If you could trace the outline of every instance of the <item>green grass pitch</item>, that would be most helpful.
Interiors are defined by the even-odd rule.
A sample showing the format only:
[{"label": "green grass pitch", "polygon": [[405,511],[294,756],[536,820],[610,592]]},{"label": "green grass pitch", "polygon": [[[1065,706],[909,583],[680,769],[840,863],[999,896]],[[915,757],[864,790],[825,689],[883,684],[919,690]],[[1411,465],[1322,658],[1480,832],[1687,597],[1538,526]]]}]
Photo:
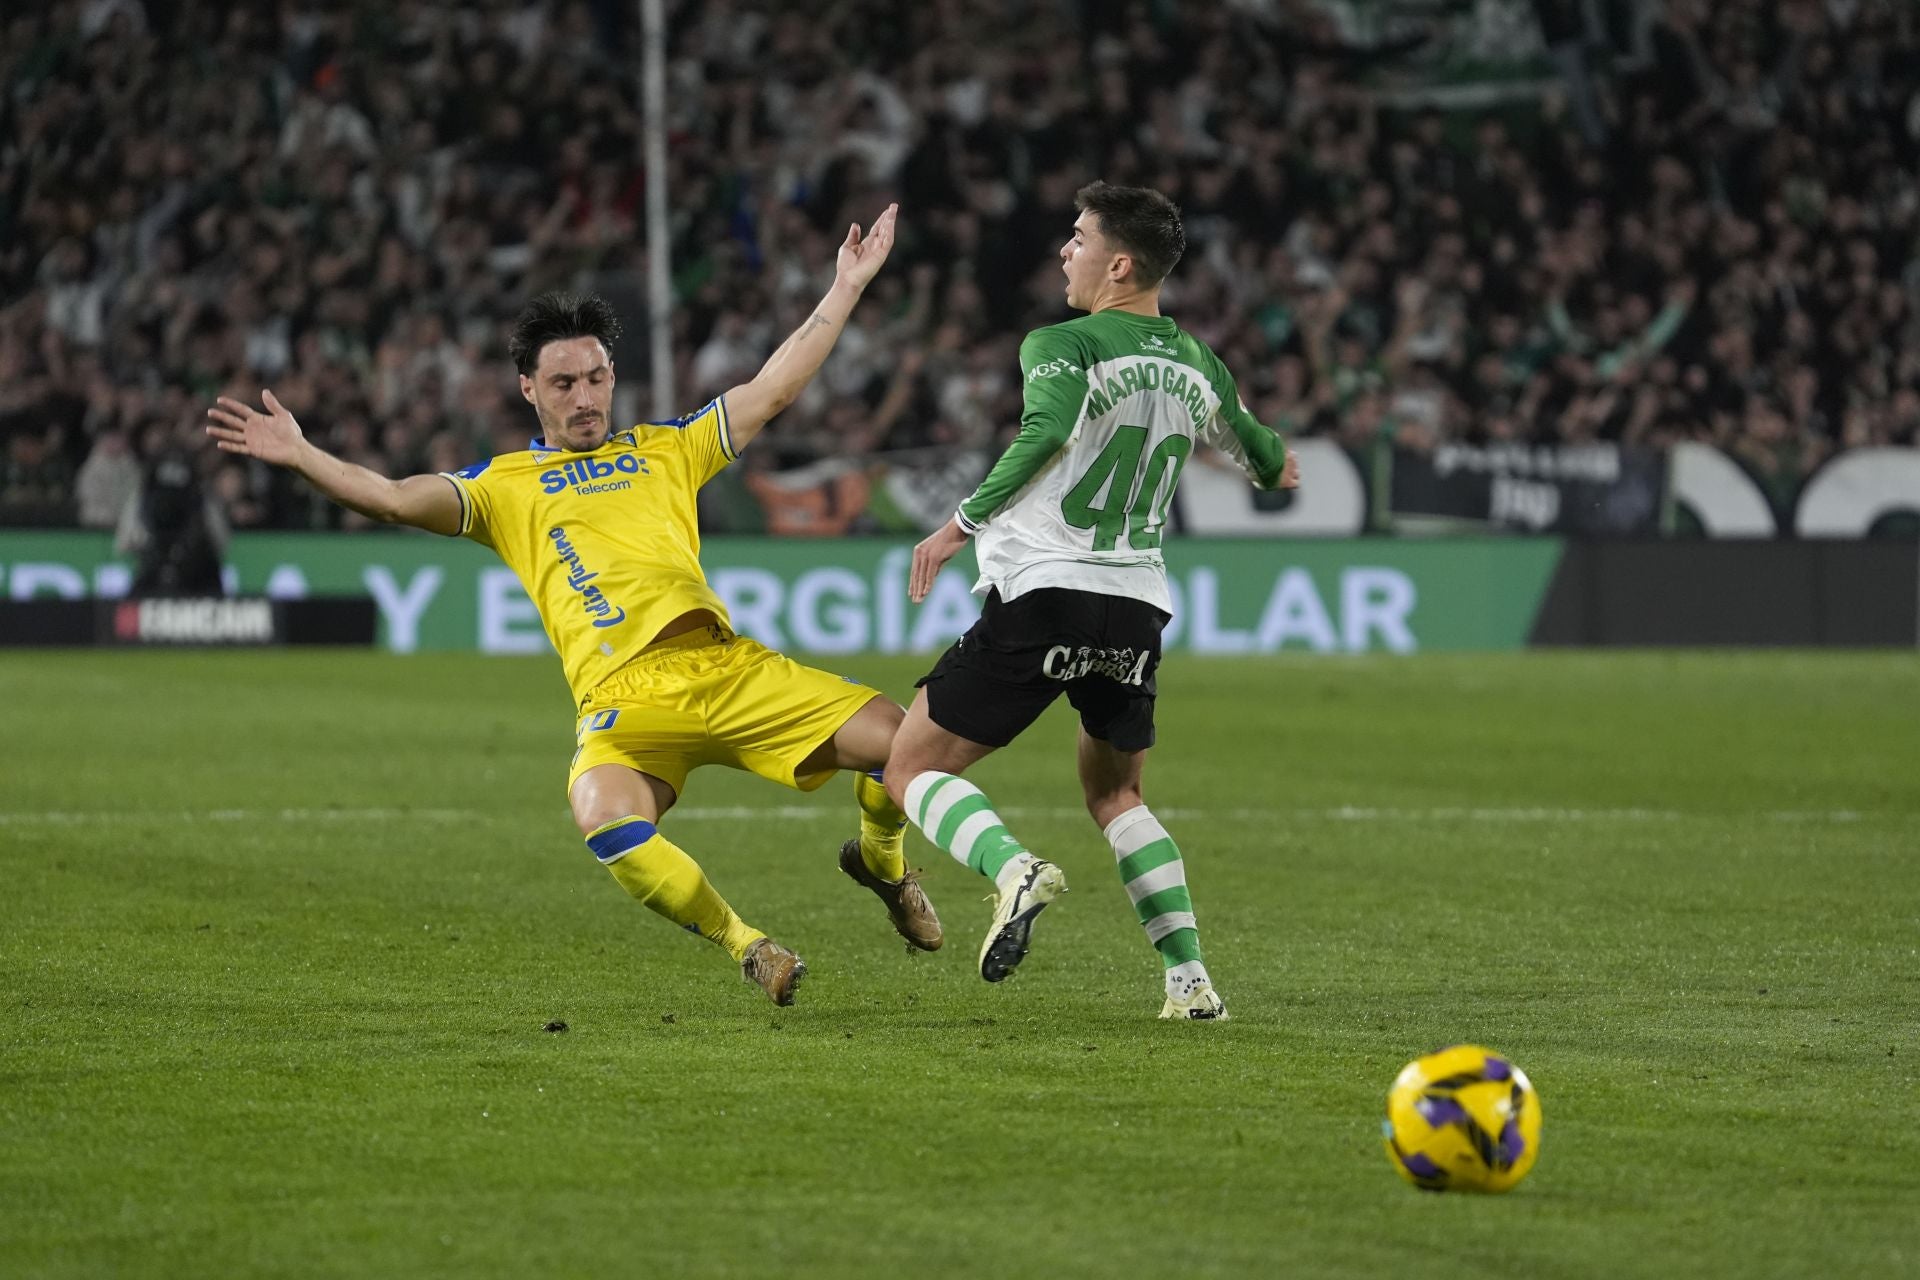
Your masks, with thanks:
[{"label": "green grass pitch", "polygon": [[[950,940],[938,955],[907,956],[875,902],[834,867],[855,810],[844,782],[807,797],[717,769],[699,772],[669,828],[746,917],[801,951],[813,970],[796,1007],[777,1011],[712,947],[676,932],[623,895],[572,832],[561,794],[572,729],[557,662],[382,655],[9,653],[0,664],[0,1276],[848,1276],[1915,1275],[1920,1267],[1920,665],[1914,654],[1655,654],[1169,662],[1148,794],[1185,850],[1209,961],[1234,1015],[1224,1026],[1158,1023],[1158,968],[1077,795],[1065,705],[974,775],[1030,844],[1063,864],[1074,890],[1042,920],[1023,971],[997,988],[975,975],[986,884],[910,835]],[[1527,1184],[1501,1198],[1420,1195],[1383,1158],[1378,1128],[1386,1087],[1405,1059],[1461,1039],[1495,1045],[1529,1070],[1545,1105],[1544,1151]],[[903,697],[921,661],[829,662]]]}]

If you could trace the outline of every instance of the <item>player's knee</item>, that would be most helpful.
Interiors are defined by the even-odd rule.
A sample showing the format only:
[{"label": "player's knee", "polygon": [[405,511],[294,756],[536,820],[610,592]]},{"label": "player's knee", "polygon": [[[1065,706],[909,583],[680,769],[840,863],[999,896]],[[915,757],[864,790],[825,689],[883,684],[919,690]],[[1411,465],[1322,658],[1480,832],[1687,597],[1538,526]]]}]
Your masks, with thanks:
[{"label": "player's knee", "polygon": [[648,802],[640,795],[604,792],[599,794],[575,795],[572,810],[576,824],[583,836],[587,835],[611,823],[631,818],[638,818],[657,823],[664,814],[667,806]]},{"label": "player's knee", "polygon": [[569,794],[570,810],[583,836],[620,819],[636,816],[656,823],[673,804],[676,794],[669,785],[633,770],[605,767],[588,771],[576,780]]},{"label": "player's knee", "polygon": [[889,796],[897,807],[905,810],[907,789],[912,780],[925,769],[913,765],[910,761],[903,762],[898,755],[889,759],[881,779]]},{"label": "player's knee", "polygon": [[576,825],[583,837],[623,817],[634,816],[630,808],[624,811],[617,805],[576,804],[573,808],[573,814]]},{"label": "player's knee", "polygon": [[1127,785],[1118,787],[1104,787],[1086,786],[1085,798],[1088,811],[1096,826],[1104,830],[1114,819],[1134,808],[1140,807],[1145,804],[1143,793],[1137,786]]},{"label": "player's knee", "polygon": [[882,781],[897,804],[902,802],[906,788],[914,776],[926,770],[929,766],[924,752],[917,750],[914,744],[897,734],[890,744],[888,756],[884,767]]}]

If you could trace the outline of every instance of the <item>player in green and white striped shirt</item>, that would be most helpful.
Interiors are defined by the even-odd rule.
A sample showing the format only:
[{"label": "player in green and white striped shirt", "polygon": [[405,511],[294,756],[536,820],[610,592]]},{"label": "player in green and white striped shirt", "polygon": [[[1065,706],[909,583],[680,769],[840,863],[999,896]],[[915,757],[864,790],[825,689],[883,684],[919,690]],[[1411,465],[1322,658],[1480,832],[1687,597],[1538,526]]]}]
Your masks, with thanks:
[{"label": "player in green and white striped shirt", "polygon": [[1225,367],[1213,352],[1159,313],[1159,287],[1185,248],[1178,207],[1157,191],[1095,183],[1079,192],[1073,236],[1061,249],[1068,305],[1090,314],[1030,333],[1019,350],[1026,391],[1019,435],[950,523],[916,547],[909,594],[922,601],[940,567],[974,536],[986,602],[980,621],[946,653],[928,676],[895,739],[884,778],[889,792],[929,839],[997,884],[995,916],[981,950],[981,974],[990,983],[1007,977],[1027,953],[1033,921],[1066,888],[1062,870],[1022,846],[963,771],[1022,732],[1063,691],[1081,716],[1077,762],[1089,811],[1114,851],[1123,883],[1164,968],[1163,1018],[1224,1019],[1227,1011],[1205,968],[1180,850],[1143,801],[1141,777],[1153,730],[1154,676],[1171,607],[1160,544],[1174,490],[1196,440],[1227,453],[1263,488],[1295,488],[1298,468],[1277,435],[1247,412]]}]

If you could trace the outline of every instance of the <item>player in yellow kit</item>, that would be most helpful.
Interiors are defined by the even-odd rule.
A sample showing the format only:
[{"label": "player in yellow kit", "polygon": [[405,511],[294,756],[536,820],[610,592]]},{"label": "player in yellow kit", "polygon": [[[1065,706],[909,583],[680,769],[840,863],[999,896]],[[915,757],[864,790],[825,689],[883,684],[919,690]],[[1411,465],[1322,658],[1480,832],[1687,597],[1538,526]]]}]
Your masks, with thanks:
[{"label": "player in yellow kit", "polygon": [[727,764],[802,790],[814,790],[840,769],[855,769],[862,834],[841,847],[841,869],[878,895],[909,944],[930,951],[942,943],[938,918],[903,860],[904,817],[878,779],[903,712],[873,689],[794,662],[734,632],[699,563],[696,493],[796,397],[818,370],[893,243],[896,208],[890,205],[863,238],[856,224],[838,250],[835,282],[815,310],[753,377],[686,418],[611,431],[614,373],[609,347],[620,326],[609,305],[599,297],[545,294],[522,311],[509,343],[523,392],[544,430],[527,448],[454,472],[392,480],[334,457],[305,440],[292,415],[267,391],[265,413],[223,396],[208,413],[219,448],[290,467],[335,502],[374,518],[473,539],[493,549],[518,575],[562,659],[580,719],[568,786],[573,816],[592,851],[629,893],[671,921],[724,947],[777,1004],[790,1004],[806,967],[795,954],[740,919],[688,855],[661,833],[658,826],[700,764]]}]

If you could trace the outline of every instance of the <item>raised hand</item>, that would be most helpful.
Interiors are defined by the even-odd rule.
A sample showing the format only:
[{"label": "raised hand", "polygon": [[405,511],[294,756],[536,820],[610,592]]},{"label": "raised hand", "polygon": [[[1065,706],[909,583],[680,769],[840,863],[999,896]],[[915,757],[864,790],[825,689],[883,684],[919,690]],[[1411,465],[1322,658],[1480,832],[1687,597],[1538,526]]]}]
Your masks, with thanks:
[{"label": "raised hand", "polygon": [[205,429],[222,451],[244,455],[277,465],[290,465],[296,460],[304,435],[292,414],[281,404],[269,389],[262,393],[268,412],[264,413],[236,400],[223,396],[206,412],[211,422]]},{"label": "raised hand", "polygon": [[836,278],[862,290],[874,276],[886,259],[893,245],[897,204],[890,204],[869,228],[864,238],[857,223],[850,226],[847,236],[838,249],[836,264]]}]

